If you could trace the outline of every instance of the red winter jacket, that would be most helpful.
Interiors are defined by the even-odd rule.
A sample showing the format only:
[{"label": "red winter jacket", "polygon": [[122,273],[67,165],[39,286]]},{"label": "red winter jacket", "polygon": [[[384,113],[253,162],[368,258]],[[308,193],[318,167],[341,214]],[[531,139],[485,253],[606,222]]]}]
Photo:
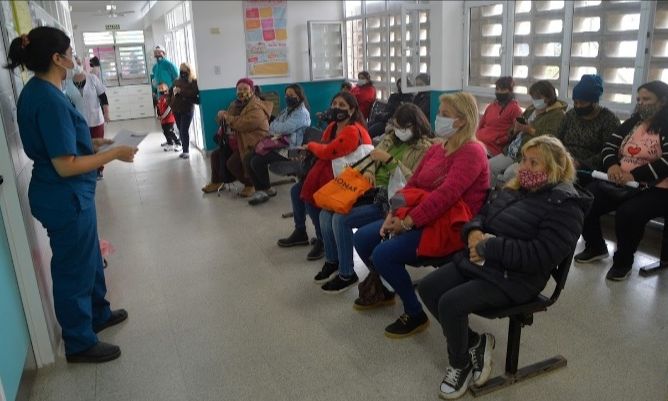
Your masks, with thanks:
[{"label": "red winter jacket", "polygon": [[376,90],[374,86],[370,85],[366,85],[364,86],[356,86],[352,88],[351,93],[354,95],[358,102],[360,110],[366,120],[368,120],[371,109],[373,105],[376,100]]},{"label": "red winter jacket", "polygon": [[490,155],[495,156],[502,152],[509,139],[508,131],[514,125],[516,118],[522,116],[522,111],[517,101],[513,98],[503,107],[497,100],[488,105],[480,121],[476,135],[477,139],[484,143]]},{"label": "red winter jacket", "polygon": [[157,109],[160,116],[166,113],[165,112],[169,110],[168,114],[160,120],[162,125],[169,124],[175,124],[175,118],[171,110],[169,105],[169,101],[166,95],[161,95],[157,103]]},{"label": "red winter jacket", "polygon": [[311,142],[307,144],[307,149],[316,156],[317,160],[312,167],[304,180],[303,186],[299,197],[306,202],[315,205],[313,194],[324,185],[334,178],[331,162],[334,159],[345,156],[355,151],[360,144],[372,144],[371,139],[365,127],[358,123],[348,125],[335,137],[337,123],[331,123],[324,132],[320,143]]},{"label": "red winter jacket", "polygon": [[[424,226],[416,254],[421,257],[442,257],[451,254],[464,248],[464,243],[460,234],[462,227],[471,220],[473,216],[469,208],[461,198],[444,213]],[[395,211],[395,216],[404,219],[414,207],[418,206],[422,200],[428,196],[429,192],[421,189],[413,188],[407,188],[400,191],[405,201],[406,206],[400,208]]]}]

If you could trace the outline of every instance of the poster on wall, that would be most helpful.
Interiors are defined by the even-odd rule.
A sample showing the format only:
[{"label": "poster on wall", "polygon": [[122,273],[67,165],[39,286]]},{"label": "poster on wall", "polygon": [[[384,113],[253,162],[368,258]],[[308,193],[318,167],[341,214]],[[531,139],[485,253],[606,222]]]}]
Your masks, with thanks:
[{"label": "poster on wall", "polygon": [[287,0],[245,0],[243,4],[247,70],[248,76],[255,77],[265,77],[288,76],[287,32],[287,23],[286,16]]}]

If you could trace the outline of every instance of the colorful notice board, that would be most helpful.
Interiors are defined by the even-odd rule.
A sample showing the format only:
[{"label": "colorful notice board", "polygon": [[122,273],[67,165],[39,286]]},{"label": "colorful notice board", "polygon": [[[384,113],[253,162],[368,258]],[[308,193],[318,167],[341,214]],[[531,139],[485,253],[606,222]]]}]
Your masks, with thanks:
[{"label": "colorful notice board", "polygon": [[286,16],[287,0],[245,0],[243,4],[247,65],[248,76],[259,77],[288,76],[287,31],[287,23]]}]

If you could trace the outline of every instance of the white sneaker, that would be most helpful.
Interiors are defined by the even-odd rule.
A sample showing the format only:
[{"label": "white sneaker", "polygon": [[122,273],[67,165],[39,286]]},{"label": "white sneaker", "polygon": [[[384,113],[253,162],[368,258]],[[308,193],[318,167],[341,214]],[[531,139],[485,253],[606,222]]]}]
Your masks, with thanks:
[{"label": "white sneaker", "polygon": [[173,147],[173,151],[176,152],[181,152],[182,148],[180,145],[176,144]]},{"label": "white sneaker", "polygon": [[167,152],[172,151],[172,147],[174,146],[168,144],[163,147],[163,151]]},{"label": "white sneaker", "polygon": [[189,159],[189,153],[181,153],[179,156],[180,158],[185,159]]},{"label": "white sneaker", "polygon": [[160,146],[162,147],[165,147],[169,145],[168,142],[164,142],[163,144],[162,142]]}]

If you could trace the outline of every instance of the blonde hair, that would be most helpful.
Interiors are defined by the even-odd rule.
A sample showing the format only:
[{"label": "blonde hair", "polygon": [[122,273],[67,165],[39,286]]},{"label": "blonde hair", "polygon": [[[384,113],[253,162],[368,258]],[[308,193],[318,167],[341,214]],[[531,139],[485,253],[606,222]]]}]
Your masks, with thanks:
[{"label": "blonde hair", "polygon": [[454,152],[467,142],[476,140],[475,134],[478,123],[479,114],[476,100],[473,95],[467,92],[459,92],[450,94],[442,94],[439,98],[440,102],[449,104],[455,111],[458,117],[463,119],[466,123],[451,137],[450,137],[445,145],[445,147],[449,154]]},{"label": "blonde hair", "polygon": [[195,73],[188,63],[181,63],[179,69],[181,70],[185,70],[189,73],[188,82],[191,82],[196,79],[196,77]]},{"label": "blonde hair", "polygon": [[[546,170],[549,184],[568,183],[575,182],[576,172],[572,157],[560,140],[553,136],[545,135],[530,139],[521,149],[523,157],[528,149],[536,149],[546,166]],[[516,176],[504,186],[516,190],[520,188],[519,178]]]}]

